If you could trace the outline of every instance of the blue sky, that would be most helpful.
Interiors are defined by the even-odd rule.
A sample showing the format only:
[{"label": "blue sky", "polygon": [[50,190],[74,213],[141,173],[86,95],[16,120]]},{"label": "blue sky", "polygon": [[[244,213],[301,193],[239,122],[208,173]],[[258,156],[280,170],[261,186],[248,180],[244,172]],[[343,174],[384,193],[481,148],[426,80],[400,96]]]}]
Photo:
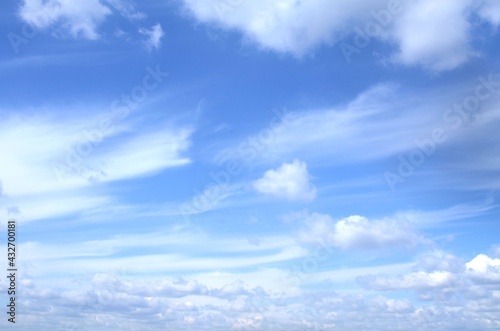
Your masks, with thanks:
[{"label": "blue sky", "polygon": [[[96,0],[29,0],[1,3],[0,86],[0,222],[6,230],[8,218],[18,220],[18,318],[15,326],[2,319],[2,329],[36,330],[497,330],[500,326],[500,225],[498,221],[500,88],[500,2],[492,0],[394,1],[190,0],[162,1]],[[0,298],[7,304],[7,279],[2,277]]]}]

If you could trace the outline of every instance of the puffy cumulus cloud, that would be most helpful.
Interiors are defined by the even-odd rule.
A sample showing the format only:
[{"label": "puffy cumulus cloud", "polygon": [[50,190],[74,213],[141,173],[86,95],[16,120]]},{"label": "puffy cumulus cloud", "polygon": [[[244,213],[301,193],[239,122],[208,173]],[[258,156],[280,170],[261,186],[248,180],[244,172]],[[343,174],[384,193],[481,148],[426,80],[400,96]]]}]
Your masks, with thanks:
[{"label": "puffy cumulus cloud", "polygon": [[420,329],[427,330],[466,330],[470,329],[485,330],[489,330],[497,328],[500,325],[497,317],[492,314],[483,312],[479,313],[465,309],[459,309],[450,305],[441,305],[437,304],[432,306],[425,306],[416,309],[412,316],[414,320],[414,325],[420,325]]},{"label": "puffy cumulus cloud", "polygon": [[466,263],[467,273],[472,279],[478,282],[500,282],[500,258],[492,258],[484,254],[480,254],[470,261]]},{"label": "puffy cumulus cloud", "polygon": [[207,294],[208,290],[207,287],[194,280],[187,280],[183,278],[177,278],[172,280],[168,279],[162,279],[149,282],[133,281],[128,281],[122,280],[115,276],[115,275],[103,273],[104,274],[96,274],[92,279],[92,283],[97,287],[103,288],[126,293],[147,296],[160,296],[177,298],[195,294]]},{"label": "puffy cumulus cloud", "polygon": [[295,159],[292,163],[285,163],[277,169],[273,169],[266,171],[263,177],[253,182],[254,189],[261,193],[280,198],[297,201],[297,200],[310,201],[316,197],[316,189],[310,181],[311,177],[308,172],[306,163]]},{"label": "puffy cumulus cloud", "polygon": [[[177,330],[225,330],[236,329],[287,330],[354,329],[387,330],[387,324],[394,330],[446,330],[463,329],[484,330],[500,328],[500,288],[493,283],[484,283],[471,276],[461,259],[443,251],[433,251],[419,257],[414,270],[403,275],[371,276],[365,278],[365,285],[373,285],[370,289],[382,291],[397,291],[414,290],[418,295],[415,299],[401,298],[399,294],[385,293],[378,295],[360,290],[353,292],[334,292],[326,289],[323,283],[310,283],[320,285],[323,290],[307,290],[295,291],[286,286],[279,290],[265,289],[260,288],[261,281],[252,283],[248,280],[262,278],[253,274],[238,273],[228,279],[218,272],[211,278],[201,274],[176,278],[160,276],[144,278],[132,275],[126,276],[109,273],[85,274],[71,282],[64,278],[57,279],[57,286],[47,286],[45,278],[33,279],[28,276],[22,279],[19,307],[25,314],[26,330],[70,330],[76,328],[98,330],[156,330],[168,327]],[[484,265],[495,265],[495,259],[479,255],[466,264],[478,270],[489,269]],[[332,219],[319,215],[315,218],[330,224]],[[0,291],[8,287],[7,280],[0,280]]]},{"label": "puffy cumulus cloud", "polygon": [[403,219],[393,219],[371,220],[365,217],[357,215],[350,216],[336,221],[330,216],[315,213],[308,215],[300,215],[302,227],[298,232],[298,240],[303,243],[308,244],[316,244],[320,242],[326,244],[337,247],[344,250],[361,250],[384,249],[394,247],[405,247],[410,248],[422,244],[430,243],[429,241],[413,227],[411,223]]},{"label": "puffy cumulus cloud", "polygon": [[[24,286],[21,295],[26,299],[22,306],[30,311],[28,321],[33,324],[40,323],[36,330],[68,330],[66,323],[72,322],[84,329],[103,330],[159,330],[167,325],[178,330],[207,329],[230,329],[231,325],[243,326],[245,320],[263,321],[266,314],[266,320],[271,323],[271,313],[277,301],[269,300],[269,295],[260,288],[250,289],[248,285],[240,281],[209,289],[197,280],[187,280],[182,278],[172,279],[161,278],[148,281],[138,280],[134,278],[125,279],[113,274],[95,274],[90,281],[79,281],[79,290],[66,289],[67,283],[60,284],[61,286],[47,290],[42,286]],[[55,316],[60,314],[52,328],[44,323],[48,316]],[[4,280],[1,285],[6,288]],[[140,327],[141,322],[146,325]]]},{"label": "puffy cumulus cloud", "polygon": [[297,217],[302,225],[301,229],[298,232],[298,237],[299,242],[306,244],[315,244],[319,241],[327,242],[331,242],[331,236],[334,231],[334,226],[335,222],[331,216],[316,213],[310,214],[304,213],[302,214],[294,215],[293,218]]},{"label": "puffy cumulus cloud", "polygon": [[[240,30],[250,39],[262,47],[280,52],[288,52],[300,56],[320,44],[334,42],[334,33],[339,32],[348,27],[347,22],[360,13],[368,13],[370,6],[361,1],[353,1],[345,0],[333,1],[323,0],[311,1],[277,0],[273,1],[259,0],[254,1],[238,0],[223,1],[217,0],[202,1],[198,0],[184,0],[185,4],[198,20],[208,23],[213,23],[221,27]],[[382,3],[385,1],[375,0],[374,3]]]},{"label": "puffy cumulus cloud", "polygon": [[453,69],[465,63],[472,54],[470,47],[470,24],[466,15],[469,1],[442,0],[438,2],[430,0],[419,0],[408,3],[408,8],[397,21],[392,37],[396,40],[400,50],[394,57],[396,61],[408,65],[422,65],[436,71]]},{"label": "puffy cumulus cloud", "polygon": [[[227,330],[234,329],[287,330],[354,329],[387,330],[389,324],[392,330],[412,330],[494,329],[500,327],[500,295],[498,291],[485,290],[473,298],[465,295],[461,301],[447,299],[431,300],[422,305],[418,301],[412,302],[408,300],[380,295],[353,294],[326,290],[322,291],[306,291],[278,296],[272,296],[257,287],[252,289],[248,284],[238,281],[210,288],[200,279],[151,279],[147,282],[133,278],[124,279],[118,276],[109,274],[97,274],[89,280],[79,281],[77,290],[72,283],[60,282],[58,288],[39,285],[25,277],[21,291],[20,309],[24,311],[25,330],[70,330],[79,328],[86,330],[158,330],[167,327],[177,330]],[[5,280],[0,280],[0,289],[8,287]],[[159,290],[155,284],[163,284]],[[197,290],[206,287],[209,291]],[[468,292],[468,287],[464,287],[464,292]],[[165,291],[164,288],[177,289]]]},{"label": "puffy cumulus cloud", "polygon": [[410,312],[414,311],[414,307],[410,301],[406,300],[389,299],[381,296],[377,296],[377,297],[371,300],[373,304],[377,308],[382,311],[393,312]]},{"label": "puffy cumulus cloud", "polygon": [[[462,1],[446,0],[437,2],[430,0],[356,1],[341,0],[337,1],[320,0],[316,1],[297,1],[293,0],[255,1],[233,0],[229,1],[213,0],[209,1],[193,0],[184,0],[185,5],[197,20],[224,28],[239,30],[249,39],[266,49],[302,56],[321,45],[330,45],[349,36],[355,38],[370,29],[378,31],[364,36],[365,39],[375,38],[395,46],[386,56],[405,65],[419,65],[435,71],[450,70],[461,65],[476,53],[471,47],[474,27],[470,22],[472,16],[477,13],[480,17],[494,25],[500,24],[499,4],[494,0],[466,0]],[[358,49],[366,47],[368,40]],[[443,32],[438,34],[434,31]]]},{"label": "puffy cumulus cloud", "polygon": [[145,45],[147,49],[151,50],[160,48],[161,44],[161,40],[164,35],[163,29],[159,23],[157,23],[149,29],[142,28],[138,30],[140,33],[146,36]]},{"label": "puffy cumulus cloud", "polygon": [[267,296],[266,292],[261,287],[257,287],[251,290],[248,285],[244,281],[238,280],[232,283],[224,285],[221,287],[210,291],[210,295],[221,298],[224,298],[229,300],[233,300],[243,295],[256,295]]},{"label": "puffy cumulus cloud", "polygon": [[[500,302],[499,297],[500,285],[500,259],[492,258],[484,254],[479,254],[467,263],[462,262],[461,258],[442,252],[432,252],[418,260],[413,271],[405,274],[393,275],[384,274],[374,275],[368,275],[357,277],[358,283],[366,289],[378,291],[394,291],[413,290],[419,300],[430,302],[440,302],[446,305],[456,306],[458,302],[463,302],[462,308],[474,311],[491,311],[500,312]],[[497,318],[495,323],[500,324]]]},{"label": "puffy cumulus cloud", "polygon": [[420,271],[431,272],[438,270],[444,271],[448,271],[454,273],[459,273],[465,271],[464,261],[456,256],[447,252],[439,250],[428,252],[419,256],[415,269]]},{"label": "puffy cumulus cloud", "polygon": [[358,278],[359,283],[366,288],[380,291],[397,290],[402,290],[415,289],[419,290],[423,289],[440,288],[447,287],[453,284],[455,279],[452,273],[445,271],[435,271],[427,273],[427,272],[420,271],[418,272],[413,272],[405,275],[393,277],[391,276],[366,276]]},{"label": "puffy cumulus cloud", "polygon": [[[456,303],[444,302],[428,303],[423,307],[416,306],[407,300],[397,299],[380,296],[373,298],[368,298],[362,295],[351,295],[326,291],[321,293],[307,292],[301,296],[293,299],[304,304],[294,307],[285,324],[281,324],[277,329],[290,330],[313,329],[324,330],[336,329],[343,330],[409,330],[413,331],[424,330],[482,329],[492,329],[500,324],[500,319],[495,314],[484,310],[480,311],[472,311],[458,308]],[[489,304],[487,307],[497,312],[499,308]]]},{"label": "puffy cumulus cloud", "polygon": [[335,225],[332,239],[334,243],[343,249],[373,249],[397,246],[413,247],[426,241],[408,221],[396,219],[370,220],[364,217],[355,215],[351,216],[339,221]]}]

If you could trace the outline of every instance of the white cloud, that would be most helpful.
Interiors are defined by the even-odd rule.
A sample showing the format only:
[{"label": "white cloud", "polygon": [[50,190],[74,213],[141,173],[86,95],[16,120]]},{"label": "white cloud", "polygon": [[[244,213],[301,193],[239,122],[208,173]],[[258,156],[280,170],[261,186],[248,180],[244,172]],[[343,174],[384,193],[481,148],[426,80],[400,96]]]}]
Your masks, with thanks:
[{"label": "white cloud", "polygon": [[438,250],[434,250],[436,251],[427,252],[419,257],[416,267],[418,270],[427,272],[440,271],[448,271],[454,273],[462,273],[465,269],[463,261],[457,257],[449,253]]},{"label": "white cloud", "polygon": [[[314,292],[306,291],[292,295],[278,296],[239,280],[224,282],[210,286],[199,278],[184,278],[156,277],[146,281],[109,274],[95,274],[85,280],[80,280],[78,289],[73,290],[63,287],[56,289],[47,289],[27,279],[23,279],[24,298],[31,304],[25,315],[26,329],[48,329],[66,330],[78,327],[95,330],[156,330],[167,324],[177,330],[207,329],[245,329],[252,325],[259,329],[295,330],[326,329],[365,329],[368,324],[371,330],[386,330],[389,324],[392,329],[416,331],[423,328],[441,331],[464,328],[477,330],[496,329],[500,321],[498,317],[498,292],[492,292],[490,301],[467,299],[463,306],[458,306],[455,300],[427,301],[423,307],[408,300],[391,298],[380,295],[372,296],[339,292],[328,290]],[[47,318],[53,318],[57,322],[46,323]],[[7,283],[2,280],[2,290]]]},{"label": "white cloud", "polygon": [[[133,3],[127,0],[90,0],[86,1],[70,0],[53,0],[49,1],[37,0],[23,0],[19,10],[19,15],[24,21],[38,29],[44,29],[53,28],[54,35],[61,37],[81,38],[86,39],[95,40],[100,38],[99,29],[106,19],[116,13],[130,20],[139,20],[146,17],[144,13],[138,11],[135,7]],[[150,37],[152,43],[159,43],[158,33],[162,31],[155,26],[152,31],[154,35]]]},{"label": "white cloud", "polygon": [[[95,126],[91,119],[82,119],[81,121],[65,120],[65,124],[52,118],[37,116],[13,116],[6,115],[4,120],[0,126],[0,151],[3,155],[3,165],[0,169],[0,177],[3,181],[5,193],[11,197],[21,196],[26,194],[45,193],[77,187],[85,186],[86,181],[78,176],[74,176],[65,181],[58,181],[56,176],[51,167],[51,162],[61,155],[63,160],[68,148],[80,141],[85,137],[82,133],[87,127]],[[110,130],[110,134],[105,134],[104,138],[114,134],[114,130]]]},{"label": "white cloud", "polygon": [[192,294],[207,294],[208,290],[207,287],[194,280],[189,280],[181,278],[173,279],[158,279],[152,282],[150,281],[139,281],[141,280],[129,281],[122,280],[111,274],[101,273],[99,274],[95,274],[91,282],[96,286],[114,290],[118,292],[122,292],[131,295],[139,295],[148,297],[155,296],[178,297],[183,297]]},{"label": "white cloud", "polygon": [[484,214],[497,206],[494,202],[488,199],[487,201],[481,202],[462,204],[457,205],[441,210],[422,211],[416,210],[411,210],[397,213],[396,217],[407,219],[414,224],[415,224],[420,228],[434,227],[440,224],[452,221],[455,221],[469,218]]},{"label": "white cloud", "polygon": [[106,173],[99,177],[104,181],[124,179],[146,175],[159,171],[166,168],[182,166],[191,162],[190,158],[182,156],[190,145],[190,138],[192,130],[184,128],[170,128],[172,129],[154,131],[150,133],[140,134],[135,135],[129,139],[115,147],[112,151],[96,152],[94,156],[89,159],[89,163],[98,163],[97,160],[106,160],[109,165],[106,169]]},{"label": "white cloud", "polygon": [[145,44],[148,49],[156,49],[160,48],[161,44],[161,39],[164,35],[163,29],[159,23],[157,23],[148,30],[149,29],[143,28],[139,29],[139,32],[147,37],[146,41],[145,39]]},{"label": "white cloud", "polygon": [[495,0],[479,0],[475,2],[479,3],[478,4],[478,11],[480,16],[492,24],[496,26],[500,25],[500,2],[499,2]]},{"label": "white cloud", "polygon": [[[263,128],[259,131],[237,142],[233,140],[226,142],[227,148],[217,156],[219,160],[227,157],[260,164],[273,164],[284,159],[298,158],[310,164],[317,162],[324,165],[346,166],[350,164],[375,161],[393,157],[392,165],[385,168],[395,175],[401,172],[402,159],[408,160],[409,155],[425,150],[429,140],[434,140],[434,147],[426,151],[429,157],[423,160],[427,165],[428,160],[438,155],[434,152],[440,150],[439,156],[449,154],[453,157],[441,161],[447,167],[429,169],[434,174],[441,173],[462,172],[452,180],[447,176],[435,176],[435,180],[426,184],[440,187],[453,185],[453,188],[494,189],[500,183],[490,176],[484,176],[485,180],[473,175],[479,171],[485,171],[483,175],[488,175],[490,171],[498,169],[500,160],[489,138],[497,134],[496,125],[500,118],[499,103],[494,95],[481,103],[481,121],[476,122],[464,131],[453,128],[449,123],[450,106],[464,100],[464,95],[470,95],[478,85],[476,79],[472,83],[444,87],[432,92],[411,95],[406,91],[392,84],[380,84],[369,88],[345,103],[324,109],[311,109],[290,111],[280,115],[281,121]],[[466,144],[475,144],[475,158],[464,158],[457,151]],[[380,173],[368,164],[366,170],[374,183],[380,184]],[[498,80],[495,75],[487,77],[493,89]],[[442,140],[437,141],[432,138],[435,132],[442,132]],[[337,181],[345,180],[340,170],[337,175]],[[414,175],[422,169],[418,166],[411,170]],[[420,221],[431,223],[423,217]],[[460,116],[456,111],[456,119]],[[470,160],[481,160],[476,162]]]},{"label": "white cloud", "polygon": [[[153,330],[161,328],[166,322],[177,330],[204,329],[241,329],[245,325],[254,325],[259,328],[292,330],[315,329],[364,329],[368,324],[371,330],[387,330],[387,324],[395,329],[416,331],[423,328],[441,331],[464,328],[477,330],[496,329],[500,324],[498,315],[500,291],[486,288],[473,288],[459,279],[465,274],[441,270],[425,272],[418,271],[398,276],[365,277],[365,286],[370,285],[373,290],[413,290],[434,293],[442,292],[449,294],[441,297],[430,297],[424,302],[364,293],[329,289],[322,278],[315,284],[321,284],[323,291],[292,290],[286,282],[286,271],[278,269],[263,269],[241,273],[219,271],[175,277],[152,274],[148,267],[148,276],[120,275],[112,272],[81,274],[71,282],[58,280],[56,288],[47,286],[43,279],[33,279],[27,274],[22,281],[21,294],[30,305],[25,317],[26,327],[32,329],[55,329],[68,330],[68,323],[95,330],[113,330],[113,326],[121,330]],[[378,266],[364,269],[346,269],[347,275],[342,275],[342,270],[337,271],[338,276],[351,279],[359,274],[376,271]],[[409,268],[406,264],[379,267],[387,272],[400,272]],[[48,317],[54,317],[58,324],[44,324]],[[0,290],[5,290],[8,284],[3,278],[0,282]],[[444,260],[450,259],[443,253]]]},{"label": "white cloud", "polygon": [[241,189],[241,185],[235,184],[234,185],[218,184],[213,183],[206,186],[206,188],[201,192],[197,193],[190,199],[172,208],[174,214],[180,213],[184,218],[194,215],[217,209],[222,208],[225,201],[229,198],[237,194]]},{"label": "white cloud", "polygon": [[[159,233],[129,234],[115,234],[99,239],[88,239],[84,236],[73,235],[71,242],[64,242],[56,244],[32,241],[20,244],[23,251],[24,261],[34,267],[33,273],[42,278],[57,270],[58,274],[51,281],[77,274],[86,273],[111,273],[121,269],[144,278],[151,273],[197,273],[227,272],[240,268],[266,269],[271,264],[279,264],[307,256],[308,251],[299,245],[291,237],[267,236],[261,238],[261,245],[251,245],[246,238],[224,238],[220,236],[208,236],[202,233],[170,229]],[[253,279],[244,272],[232,275],[228,280],[235,281],[240,277],[253,284],[269,284],[259,279]],[[129,256],[130,251],[142,251]],[[279,275],[284,275],[287,271],[280,271]],[[275,279],[272,284],[280,283]],[[242,253],[245,257],[241,258]]]},{"label": "white cloud", "polygon": [[43,29],[53,25],[58,24],[60,28],[57,32],[61,34],[69,32],[69,35],[74,38],[82,37],[86,39],[96,39],[100,36],[97,30],[100,24],[112,13],[110,9],[98,0],[81,1],[69,0],[41,1],[43,0],[24,0],[20,8],[20,15],[23,20],[32,25],[38,28]]},{"label": "white cloud", "polygon": [[470,277],[474,280],[481,282],[500,282],[500,258],[491,258],[484,254],[480,254],[470,261],[466,263],[467,272]]},{"label": "white cloud", "polygon": [[12,197],[29,194],[53,192],[89,186],[90,175],[100,174],[98,179],[105,181],[116,180],[142,176],[162,169],[184,165],[191,161],[182,155],[190,145],[191,130],[187,128],[163,128],[145,133],[139,132],[127,133],[122,129],[132,127],[133,123],[113,123],[107,131],[98,130],[100,121],[96,117],[67,119],[44,116],[7,116],[0,126],[0,153],[5,155],[0,173],[5,193]]},{"label": "white cloud", "polygon": [[410,312],[414,311],[414,308],[411,302],[407,300],[402,300],[390,299],[379,296],[372,300],[375,305],[379,306],[382,310],[385,310],[389,312]]},{"label": "white cloud", "polygon": [[290,200],[301,200],[308,201],[313,200],[316,196],[316,189],[310,181],[311,177],[308,172],[306,163],[295,159],[292,163],[285,163],[277,169],[272,169],[265,172],[264,176],[253,183],[253,187],[259,192],[280,198],[284,198]]},{"label": "white cloud", "polygon": [[303,228],[299,231],[299,240],[304,243],[313,244],[321,240],[344,250],[364,250],[383,249],[393,247],[414,247],[428,242],[409,222],[403,219],[393,219],[371,220],[361,216],[356,215],[335,221],[328,215],[312,214],[303,220],[304,224]]},{"label": "white cloud", "polygon": [[[279,291],[287,294],[288,295],[299,292],[297,288],[293,286],[292,282],[289,277],[289,271],[285,269],[277,268],[262,267],[262,268],[253,269],[246,272],[216,271],[212,271],[194,274],[193,277],[200,280],[210,288],[215,288],[226,289],[226,292],[232,292],[234,295],[239,290],[247,292],[249,288],[255,288],[260,287],[269,292]],[[227,284],[241,284],[242,281],[246,286],[230,286]],[[222,291],[218,294],[224,296],[224,292]]]},{"label": "white cloud", "polygon": [[189,163],[190,159],[183,155],[189,146],[192,130],[185,127],[155,129],[146,133],[139,131],[125,132],[124,128],[129,129],[135,125],[131,122],[114,124],[104,132],[98,129],[100,121],[94,117],[83,118],[75,117],[71,119],[63,117],[32,115],[6,115],[0,127],[0,152],[3,156],[0,177],[5,197],[0,203],[3,208],[15,206],[21,211],[25,220],[30,220],[61,216],[85,210],[92,210],[114,200],[92,185],[97,181],[107,182],[135,178],[152,174],[168,168],[181,166]]},{"label": "white cloud", "polygon": [[396,290],[419,289],[419,290],[433,288],[440,288],[452,285],[455,279],[452,273],[445,271],[435,271],[427,273],[427,272],[420,271],[418,272],[414,272],[401,276],[394,277],[388,276],[376,276],[378,277],[368,276],[359,278],[359,282],[364,286],[370,289],[385,291],[390,290]]},{"label": "white cloud", "polygon": [[132,1],[126,0],[102,0],[107,3],[112,7],[116,9],[121,15],[130,20],[140,20],[145,18],[146,16],[145,14],[139,11],[135,8],[135,6]]},{"label": "white cloud", "polygon": [[[354,17],[358,20],[360,16],[366,18],[371,6],[362,1],[350,1],[346,0],[334,1],[325,0],[311,1],[280,0],[270,1],[263,0],[249,1],[224,1],[214,0],[210,1],[184,0],[185,4],[198,20],[209,23],[214,23],[222,27],[240,30],[250,39],[262,47],[280,52],[289,52],[298,56],[303,55],[318,45],[333,42],[335,35],[348,27],[347,23]],[[384,3],[378,0],[373,5]]]},{"label": "white cloud", "polygon": [[[427,300],[448,301],[453,302],[457,297],[462,295],[469,299],[482,300],[484,307],[495,303],[495,294],[491,291],[500,289],[498,285],[500,278],[500,259],[490,257],[484,254],[479,254],[467,263],[455,256],[441,251],[433,251],[421,257],[410,273],[395,275],[370,275],[357,277],[357,281],[365,288],[374,290],[383,291],[415,290],[421,300]],[[450,296],[453,292],[455,297]]]},{"label": "white cloud", "polygon": [[4,208],[0,212],[0,216],[5,217],[8,215],[8,208],[14,206],[19,210],[19,215],[15,217],[23,221],[30,221],[53,218],[93,210],[102,206],[113,202],[112,198],[101,193],[93,192],[89,190],[81,190],[73,191],[69,190],[43,195],[44,196],[29,195],[17,198],[9,198],[1,203],[0,206]]},{"label": "white cloud", "polygon": [[[391,84],[381,84],[369,88],[361,93],[348,103],[325,109],[311,109],[286,113],[281,121],[273,127],[271,138],[263,140],[259,134],[252,135],[245,141],[254,141],[257,147],[242,149],[242,143],[233,146],[230,150],[231,157],[244,159],[246,152],[255,152],[252,161],[269,163],[286,158],[296,158],[320,161],[324,164],[346,165],[351,163],[375,160],[416,148],[415,137],[425,137],[443,120],[439,117],[449,104],[441,105],[439,98],[429,95],[418,100]],[[423,106],[421,99],[428,100]]]},{"label": "white cloud", "polygon": [[334,231],[334,221],[329,215],[325,215],[314,213],[310,215],[301,213],[293,217],[298,218],[303,225],[302,226],[298,233],[298,239],[301,243],[310,244],[316,244],[320,240],[327,242],[331,241],[331,237]]},{"label": "white cloud", "polygon": [[358,27],[363,31],[367,25],[377,23],[376,13],[385,12],[389,18],[389,23],[381,25],[380,32],[373,36],[396,47],[385,56],[391,57],[397,62],[407,65],[419,65],[434,71],[451,70],[463,64],[476,53],[471,49],[471,39],[474,35],[473,28],[469,21],[476,10],[481,17],[493,24],[499,24],[500,18],[498,3],[493,0],[476,1],[476,7],[473,0],[456,1],[452,0],[435,1],[429,0],[405,1],[396,1],[398,9],[391,14],[388,1],[330,1],[326,0],[310,1],[279,0],[269,1],[214,1],[184,0],[186,7],[200,21],[214,24],[222,28],[239,30],[249,39],[265,49],[302,56],[321,45],[330,45],[341,40],[348,40],[346,36],[355,37],[354,28]]},{"label": "white cloud", "polygon": [[467,9],[469,1],[442,0],[438,2],[430,0],[418,0],[408,5],[408,8],[397,24],[393,34],[399,45],[399,51],[395,58],[398,62],[408,65],[421,65],[436,71],[448,70],[456,68],[466,62],[472,54],[469,43],[470,24],[467,19]]},{"label": "white cloud", "polygon": [[[267,236],[260,238],[260,245],[253,245],[243,238],[229,238],[213,236],[194,231],[181,231],[170,227],[168,231],[128,235],[120,234],[113,234],[110,238],[85,240],[80,242],[62,243],[55,245],[38,242],[28,242],[24,244],[20,244],[27,260],[71,259],[78,257],[92,257],[108,256],[118,252],[143,248],[154,248],[155,252],[163,249],[179,251],[183,251],[189,248],[190,253],[210,253],[216,255],[237,254],[254,255],[266,254],[272,251],[278,251],[288,248],[292,248],[297,246],[292,238],[285,236]],[[194,243],[205,243],[201,247]]]},{"label": "white cloud", "polygon": [[102,273],[107,273],[122,269],[126,269],[135,274],[147,272],[156,273],[176,272],[176,273],[226,269],[249,268],[301,258],[307,255],[308,251],[296,245],[294,246],[286,247],[279,251],[256,255],[242,259],[240,256],[230,256],[188,257],[187,254],[179,253],[149,254],[121,257],[112,256],[100,257],[93,257],[76,259],[72,258],[58,259],[45,259],[43,263],[39,260],[29,259],[38,273],[48,275],[52,271],[61,274],[75,274],[92,271]]},{"label": "white cloud", "polygon": [[333,236],[332,238],[336,245],[343,249],[374,249],[394,246],[413,247],[426,241],[409,222],[403,219],[397,219],[369,220],[363,216],[351,216],[339,221],[335,224]]},{"label": "white cloud", "polygon": [[353,281],[360,277],[373,274],[395,274],[408,272],[414,264],[411,263],[401,263],[397,264],[380,265],[365,267],[348,267],[336,269],[335,270],[319,271],[311,275],[308,283],[315,283],[328,282],[340,287],[343,285],[347,284],[352,286]]},{"label": "white cloud", "polygon": [[495,256],[498,258],[500,258],[500,245],[495,245],[493,248]]}]

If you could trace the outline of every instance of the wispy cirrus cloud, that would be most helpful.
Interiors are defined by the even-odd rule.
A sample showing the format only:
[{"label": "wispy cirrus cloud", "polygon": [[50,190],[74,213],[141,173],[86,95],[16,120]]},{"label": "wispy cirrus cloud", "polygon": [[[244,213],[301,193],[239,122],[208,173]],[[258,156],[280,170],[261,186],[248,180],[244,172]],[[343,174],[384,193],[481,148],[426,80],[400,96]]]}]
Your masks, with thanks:
[{"label": "wispy cirrus cloud", "polygon": [[428,211],[410,210],[397,212],[395,216],[407,219],[420,228],[436,227],[441,226],[447,222],[462,220],[475,217],[486,214],[493,211],[497,206],[492,199],[487,199],[481,202],[459,204],[440,210],[426,210]]},{"label": "wispy cirrus cloud", "polygon": [[[365,90],[347,103],[324,109],[314,109],[291,111],[286,114],[284,120],[277,124],[270,139],[263,141],[255,134],[246,140],[261,142],[256,148],[255,156],[251,161],[269,163],[279,159],[296,158],[307,161],[312,160],[338,165],[377,160],[414,148],[416,137],[425,137],[428,131],[440,121],[438,110],[442,101],[429,96],[428,101],[433,100],[434,104],[423,105],[410,96],[403,98],[406,92],[399,90],[395,84],[379,84]],[[238,146],[229,148],[229,154],[236,158],[240,157]],[[421,111],[426,112],[429,116],[422,116]]]},{"label": "wispy cirrus cloud", "polygon": [[[92,136],[92,131],[99,123],[98,117],[83,119],[67,119],[62,121],[54,116],[13,116],[5,120],[0,134],[4,140],[11,142],[0,145],[0,150],[6,155],[0,175],[4,182],[4,188],[9,196],[15,196],[30,193],[46,192],[80,186],[84,186],[90,184],[74,169],[96,167],[106,162],[110,163],[109,175],[101,175],[102,180],[115,180],[136,177],[166,168],[184,165],[190,162],[189,158],[182,155],[190,145],[189,141],[192,131],[189,127],[177,128],[166,126],[148,132],[130,131],[132,123],[120,123],[111,127],[98,139]],[[38,185],[25,185],[26,180],[36,180]],[[57,176],[60,171],[62,176]]]},{"label": "wispy cirrus cloud", "polygon": [[92,139],[92,131],[99,123],[97,118],[64,118],[47,115],[26,115],[7,115],[0,129],[0,152],[5,155],[0,173],[6,198],[1,202],[4,207],[15,206],[22,211],[25,219],[36,219],[59,216],[100,206],[113,200],[108,194],[95,188],[93,183],[97,182],[106,183],[152,175],[163,170],[188,164],[191,160],[185,154],[190,145],[190,138],[192,131],[188,126],[175,128],[168,125],[145,132],[141,130],[131,130],[134,125],[131,121],[111,126],[99,140]]}]

